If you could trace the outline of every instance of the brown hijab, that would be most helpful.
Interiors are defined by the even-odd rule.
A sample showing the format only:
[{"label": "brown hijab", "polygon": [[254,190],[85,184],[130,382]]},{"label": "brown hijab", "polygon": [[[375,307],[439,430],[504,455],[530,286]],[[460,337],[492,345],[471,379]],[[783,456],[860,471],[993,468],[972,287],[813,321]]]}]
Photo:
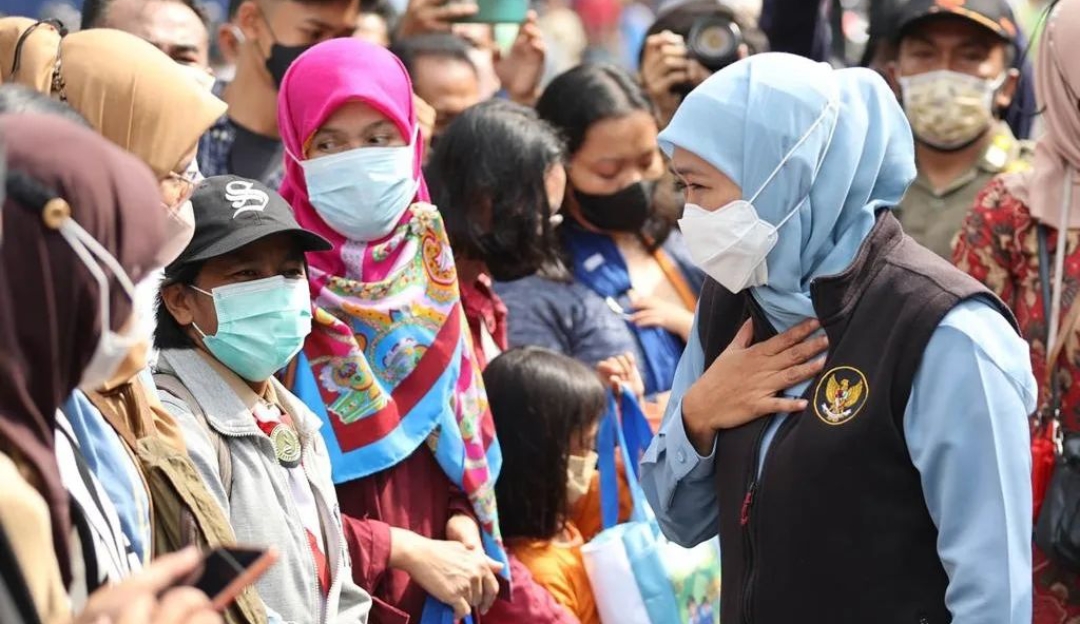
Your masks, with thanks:
[{"label": "brown hijab", "polygon": [[40,24],[21,18],[0,19],[0,76],[4,82],[18,82],[65,100],[107,139],[133,153],[149,165],[159,180],[166,177],[177,165],[181,158],[196,146],[198,140],[226,110],[227,106],[198,83],[187,69],[179,65],[154,46],[138,37],[119,30],[95,28],[63,36],[50,24]]},{"label": "brown hijab", "polygon": [[[0,448],[15,460],[49,505],[57,558],[66,583],[70,578],[68,497],[62,485],[54,453],[54,415],[60,404],[76,388],[101,336],[99,286],[60,233],[44,221],[45,206],[69,205],[71,218],[108,251],[136,283],[145,275],[164,236],[166,211],[146,209],[161,202],[156,181],[144,163],[88,130],[53,116],[0,115],[0,131],[6,151],[8,188],[1,212],[3,237],[0,241]],[[103,268],[110,281],[110,327],[117,331],[131,315],[132,303],[110,270]]]}]

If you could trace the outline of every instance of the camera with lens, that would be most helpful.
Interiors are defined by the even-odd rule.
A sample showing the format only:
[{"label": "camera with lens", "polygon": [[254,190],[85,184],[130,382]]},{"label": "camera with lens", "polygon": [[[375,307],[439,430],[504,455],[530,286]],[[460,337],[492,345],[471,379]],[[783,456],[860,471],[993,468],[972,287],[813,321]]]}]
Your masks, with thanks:
[{"label": "camera with lens", "polygon": [[696,60],[713,73],[739,60],[739,48],[743,41],[742,34],[738,26],[733,20],[721,15],[706,15],[697,19],[689,32],[686,42],[690,57]]},{"label": "camera with lens", "polygon": [[[715,73],[740,59],[740,47],[744,42],[741,29],[730,17],[713,13],[699,16],[694,21],[685,39],[689,58],[698,62],[709,71]],[[683,83],[672,87],[673,92],[684,97],[697,86],[692,83]]]}]

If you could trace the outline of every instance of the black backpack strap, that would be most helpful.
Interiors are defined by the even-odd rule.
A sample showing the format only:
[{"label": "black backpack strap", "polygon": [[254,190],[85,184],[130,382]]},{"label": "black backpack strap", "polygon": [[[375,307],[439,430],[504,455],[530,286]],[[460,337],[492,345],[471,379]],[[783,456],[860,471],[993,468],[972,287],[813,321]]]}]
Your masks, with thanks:
[{"label": "black backpack strap", "polygon": [[[1038,259],[1043,311],[1047,329],[1044,344],[1048,350],[1053,337],[1049,336],[1052,299],[1052,290],[1050,268],[1050,256],[1048,246],[1048,236],[1047,227],[1041,223],[1037,223],[1036,228],[1038,244]],[[1060,390],[1056,374],[1056,362],[1050,362],[1048,371],[1050,396],[1049,415],[1056,417],[1060,409]],[[1043,420],[1045,414],[1039,414],[1039,421]],[[1064,240],[1059,240],[1058,244],[1064,244]]]}]

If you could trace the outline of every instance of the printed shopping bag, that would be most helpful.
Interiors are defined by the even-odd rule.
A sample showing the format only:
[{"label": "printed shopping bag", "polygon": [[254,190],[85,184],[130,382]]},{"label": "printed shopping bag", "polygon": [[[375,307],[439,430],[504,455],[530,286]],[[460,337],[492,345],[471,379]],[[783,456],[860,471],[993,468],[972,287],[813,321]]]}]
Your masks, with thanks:
[{"label": "printed shopping bag", "polygon": [[[602,620],[606,624],[716,624],[719,612],[719,554],[716,539],[691,549],[682,548],[664,538],[640,487],[637,469],[641,454],[651,441],[651,430],[640,408],[629,392],[624,391],[618,402],[612,396],[598,436],[599,467],[601,475],[601,504],[605,530],[581,550]],[[627,469],[634,509],[630,522],[615,526],[618,509],[617,481],[614,455],[616,447],[621,451]]]}]

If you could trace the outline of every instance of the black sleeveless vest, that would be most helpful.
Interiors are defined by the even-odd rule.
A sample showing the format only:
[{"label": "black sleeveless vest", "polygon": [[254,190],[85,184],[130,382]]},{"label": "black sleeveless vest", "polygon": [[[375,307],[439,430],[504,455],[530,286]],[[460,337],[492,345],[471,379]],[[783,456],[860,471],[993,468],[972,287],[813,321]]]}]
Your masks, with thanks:
[{"label": "black sleeveless vest", "polygon": [[[759,477],[757,470],[760,443],[770,417],[719,433],[715,457],[723,572],[722,621],[726,624],[785,624],[802,621],[835,624],[942,624],[952,621],[944,600],[948,580],[936,549],[937,531],[926,507],[919,475],[911,460],[904,436],[903,420],[914,377],[931,336],[949,310],[964,300],[983,296],[1016,326],[1009,309],[977,282],[906,237],[891,212],[884,212],[850,268],[840,275],[815,280],[811,288],[813,304],[831,343],[825,368],[805,392],[811,406],[803,413],[786,418],[773,441]],[[747,315],[753,319],[755,342],[776,335],[766,317],[747,292],[734,295],[710,279],[702,292],[699,331],[708,366],[728,345]]]}]

